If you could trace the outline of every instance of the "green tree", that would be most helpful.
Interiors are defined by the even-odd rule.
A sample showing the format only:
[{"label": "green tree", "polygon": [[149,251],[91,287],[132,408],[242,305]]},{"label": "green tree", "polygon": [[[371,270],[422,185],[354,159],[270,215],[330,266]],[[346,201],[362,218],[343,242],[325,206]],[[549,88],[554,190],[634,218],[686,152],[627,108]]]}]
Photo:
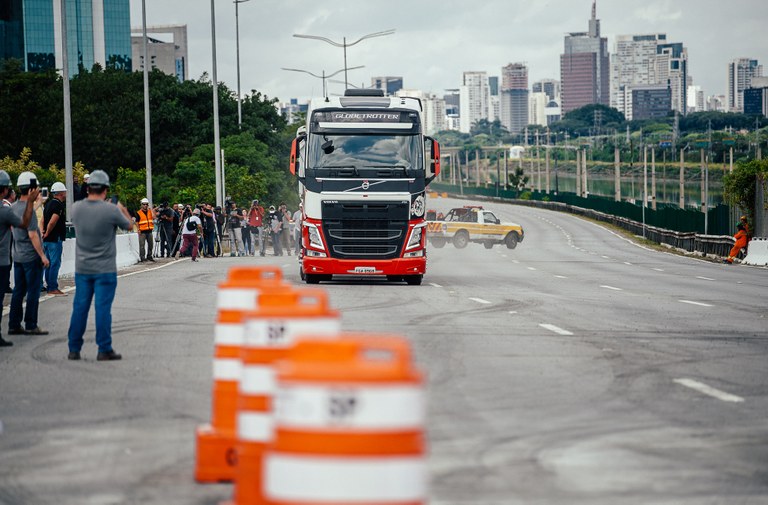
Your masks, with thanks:
[{"label": "green tree", "polygon": [[732,205],[736,205],[746,210],[750,220],[754,219],[755,214],[756,192],[756,185],[759,177],[764,183],[768,178],[768,159],[738,163],[733,172],[725,175],[723,180],[724,186],[724,197],[726,201]]}]

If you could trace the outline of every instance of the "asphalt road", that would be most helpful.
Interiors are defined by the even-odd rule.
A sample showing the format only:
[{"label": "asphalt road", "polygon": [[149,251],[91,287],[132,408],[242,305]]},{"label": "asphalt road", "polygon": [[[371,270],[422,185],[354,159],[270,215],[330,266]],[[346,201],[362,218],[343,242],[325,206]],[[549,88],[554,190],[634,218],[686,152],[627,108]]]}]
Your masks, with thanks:
[{"label": "asphalt road", "polygon": [[[322,284],[341,313],[343,329],[397,333],[411,339],[421,368],[428,374],[431,504],[768,504],[768,306],[768,269],[718,264],[645,249],[595,224],[566,214],[501,204],[485,204],[502,218],[523,224],[527,238],[514,250],[470,244],[465,250],[430,248],[427,274],[421,287],[375,282]],[[122,362],[96,362],[91,320],[81,362],[66,361],[66,333],[72,297],[57,297],[40,304],[40,325],[51,330],[50,336],[14,336],[15,347],[0,350],[0,505],[212,504],[231,496],[231,485],[198,485],[193,482],[195,426],[209,420],[215,289],[231,265],[262,262],[282,265],[288,280],[300,283],[294,257],[180,261],[120,278],[113,314],[115,348],[125,356]],[[436,199],[429,206],[445,211],[466,201]]]}]

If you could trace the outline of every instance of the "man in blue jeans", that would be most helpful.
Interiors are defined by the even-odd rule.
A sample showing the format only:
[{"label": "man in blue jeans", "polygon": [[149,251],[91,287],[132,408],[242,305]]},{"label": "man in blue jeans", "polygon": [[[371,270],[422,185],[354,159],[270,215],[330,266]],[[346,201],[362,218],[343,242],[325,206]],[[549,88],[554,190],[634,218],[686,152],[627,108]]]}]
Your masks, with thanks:
[{"label": "man in blue jeans", "polygon": [[63,183],[55,182],[51,188],[52,197],[45,205],[43,216],[43,248],[51,264],[43,272],[44,282],[49,295],[67,295],[59,289],[58,278],[61,263],[63,244],[66,239],[66,201],[67,189]]},{"label": "man in blue jeans", "polygon": [[[49,263],[42,246],[42,239],[36,218],[29,222],[28,229],[14,228],[13,235],[14,286],[10,306],[8,335],[24,334],[47,335],[48,331],[41,329],[38,325],[38,310],[43,268],[47,268]],[[38,182],[35,174],[26,170],[19,175],[17,183],[20,194],[19,200],[10,207],[14,214],[21,218],[25,212],[28,202],[34,195]],[[26,308],[23,304],[26,296]],[[22,329],[22,319],[25,325]]]},{"label": "man in blue jeans", "polygon": [[[25,210],[21,218],[12,211],[10,204],[0,204],[0,305],[1,307],[9,285],[11,266],[10,260],[12,227],[26,229],[33,218],[34,205],[39,195],[39,189],[33,189],[28,192]],[[11,191],[11,179],[7,172],[0,170],[0,199],[5,199]],[[3,339],[0,334],[0,347],[6,347],[14,345],[11,341]],[[3,313],[0,312],[0,319]]]},{"label": "man in blue jeans", "polygon": [[98,346],[97,361],[121,360],[122,356],[114,351],[112,346],[111,327],[112,320],[111,309],[117,285],[116,246],[115,235],[118,227],[129,231],[132,226],[132,219],[126,208],[121,203],[113,204],[105,201],[110,184],[108,175],[99,169],[90,174],[87,190],[89,196],[73,205],[71,218],[76,234],[75,283],[76,289],[68,334],[69,360],[79,360],[91,302],[95,299],[94,303],[96,320],[96,342]]}]

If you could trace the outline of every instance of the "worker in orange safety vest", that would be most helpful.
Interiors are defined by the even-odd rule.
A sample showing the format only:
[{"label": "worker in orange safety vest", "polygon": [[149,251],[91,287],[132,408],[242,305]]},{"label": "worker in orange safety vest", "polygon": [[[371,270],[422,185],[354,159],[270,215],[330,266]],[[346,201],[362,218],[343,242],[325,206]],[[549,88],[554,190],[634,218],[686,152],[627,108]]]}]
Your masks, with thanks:
[{"label": "worker in orange safety vest", "polygon": [[[135,218],[138,227],[139,241],[139,250],[140,262],[147,261],[153,262],[155,261],[152,255],[153,251],[153,241],[154,215],[152,210],[149,206],[149,201],[146,197],[141,200],[141,208],[136,212],[137,218]],[[145,245],[146,247],[146,254],[145,253]]]},{"label": "worker in orange safety vest", "polygon": [[737,255],[740,253],[741,249],[747,246],[748,239],[747,238],[747,233],[744,225],[740,223],[737,226],[737,233],[734,235],[735,243],[730,252],[728,258],[724,260],[725,263],[732,264]]}]

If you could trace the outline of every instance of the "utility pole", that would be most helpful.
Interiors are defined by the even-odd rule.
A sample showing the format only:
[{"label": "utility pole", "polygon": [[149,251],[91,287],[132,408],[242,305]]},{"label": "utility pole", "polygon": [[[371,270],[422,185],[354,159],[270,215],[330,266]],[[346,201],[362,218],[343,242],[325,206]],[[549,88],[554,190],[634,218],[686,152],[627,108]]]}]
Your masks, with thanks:
[{"label": "utility pole", "polygon": [[655,146],[652,146],[651,151],[651,205],[653,210],[657,210],[656,193],[656,169],[655,150]]},{"label": "utility pole", "polygon": [[614,161],[615,179],[614,183],[615,187],[615,201],[620,202],[621,200],[621,190],[620,167],[620,150],[617,144],[614,148]]},{"label": "utility pole", "polygon": [[685,206],[685,192],[684,181],[685,183],[684,174],[685,152],[685,148],[681,148],[680,151],[679,181],[679,207],[684,210]]},{"label": "utility pole", "polygon": [[143,41],[143,52],[144,64],[143,75],[144,97],[145,139],[146,193],[146,197],[149,201],[149,207],[153,208],[152,170],[151,141],[149,90],[149,70],[148,47],[145,0],[142,0],[142,19]]},{"label": "utility pole", "polygon": [[68,55],[66,9],[65,0],[60,0],[62,40],[62,60],[63,94],[64,132],[65,162],[65,184],[68,190],[66,193],[66,208],[67,216],[72,216],[71,212],[74,199],[73,155],[72,142],[71,103]]}]

